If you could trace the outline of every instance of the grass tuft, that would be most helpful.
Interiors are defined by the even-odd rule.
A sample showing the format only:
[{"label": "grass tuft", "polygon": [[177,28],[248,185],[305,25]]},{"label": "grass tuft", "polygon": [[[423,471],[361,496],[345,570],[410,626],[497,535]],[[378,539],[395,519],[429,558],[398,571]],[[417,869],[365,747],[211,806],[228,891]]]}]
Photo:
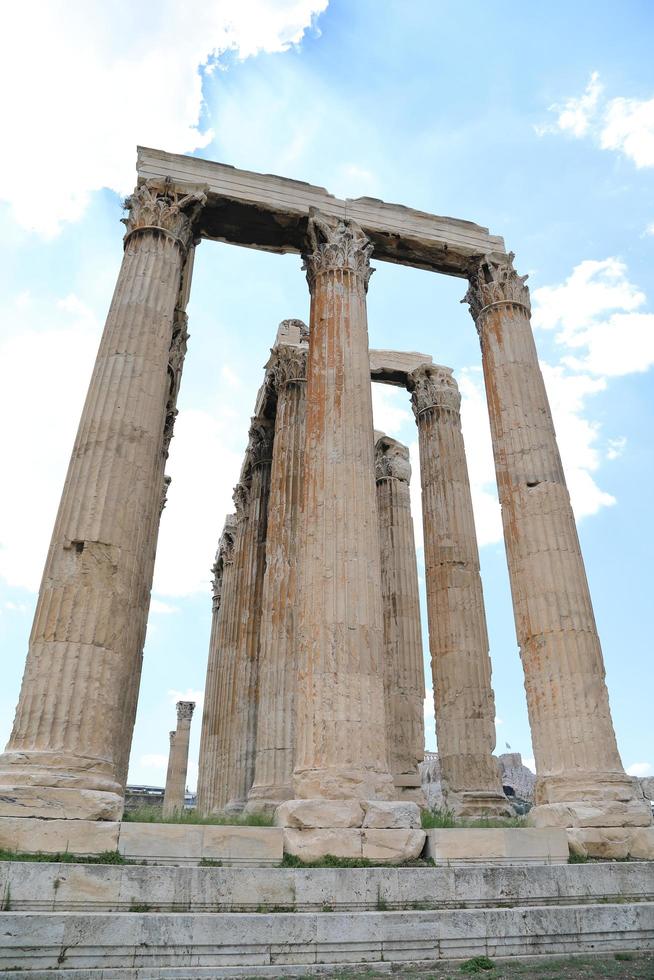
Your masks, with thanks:
[{"label": "grass tuft", "polygon": [[77,855],[65,852],[51,854],[45,853],[23,853],[0,849],[0,861],[36,862],[57,863],[86,864],[121,865],[134,864],[138,863],[127,859],[117,851],[108,851],[92,856]]},{"label": "grass tuft", "polygon": [[468,819],[456,818],[450,810],[433,809],[435,810],[423,810],[421,816],[423,829],[477,828],[487,829],[492,828],[517,828],[527,826],[525,816],[487,818],[472,818]]},{"label": "grass tuft", "polygon": [[462,972],[470,974],[476,974],[481,972],[495,969],[495,965],[492,960],[485,956],[476,956],[464,962],[460,967]]},{"label": "grass tuft", "polygon": [[230,816],[221,814],[206,816],[202,816],[194,810],[185,810],[168,817],[163,818],[161,808],[152,806],[145,806],[129,811],[124,811],[123,820],[124,822],[175,824],[195,824],[229,826],[243,826],[266,827],[273,826],[273,816],[262,813],[256,813]]}]

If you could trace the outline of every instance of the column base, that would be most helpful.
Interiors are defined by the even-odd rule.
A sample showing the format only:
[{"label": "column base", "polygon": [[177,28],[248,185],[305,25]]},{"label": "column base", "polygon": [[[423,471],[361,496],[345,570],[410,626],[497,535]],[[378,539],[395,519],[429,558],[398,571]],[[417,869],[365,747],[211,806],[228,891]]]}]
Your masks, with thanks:
[{"label": "column base", "polygon": [[0,756],[0,816],[14,817],[19,816],[52,819],[105,820],[119,820],[123,814],[124,798],[122,786],[113,779],[108,762],[91,758],[82,758],[64,753],[39,751],[35,752],[8,751]]},{"label": "column base", "polygon": [[348,799],[371,800],[392,800],[397,797],[392,777],[389,772],[370,769],[359,769],[338,767],[319,769],[294,770],[293,778],[294,797],[304,799],[344,800]]},{"label": "column base", "polygon": [[244,811],[247,814],[264,814],[269,816],[273,815],[278,806],[287,800],[294,798],[292,785],[271,785],[254,785],[250,791]]},{"label": "column base", "polygon": [[444,800],[446,809],[450,810],[455,817],[474,819],[515,817],[515,812],[504,795],[495,792],[473,791],[454,792],[450,790],[444,790]]},{"label": "column base", "polygon": [[535,789],[535,805],[529,814],[529,821],[532,825],[541,827],[552,826],[570,828],[597,828],[646,827],[652,825],[652,809],[649,801],[644,798],[641,787],[636,779],[619,772],[589,772],[578,775],[546,776],[538,778]]}]

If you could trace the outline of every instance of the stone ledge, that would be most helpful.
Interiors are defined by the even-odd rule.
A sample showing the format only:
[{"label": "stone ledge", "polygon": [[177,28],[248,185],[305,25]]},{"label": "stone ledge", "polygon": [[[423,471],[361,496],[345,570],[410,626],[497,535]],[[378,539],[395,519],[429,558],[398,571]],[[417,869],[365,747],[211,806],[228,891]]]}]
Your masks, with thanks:
[{"label": "stone ledge", "polygon": [[436,864],[484,864],[491,863],[497,865],[567,863],[569,855],[567,831],[557,828],[448,828],[444,829],[431,829],[427,831],[426,856],[433,859]]},{"label": "stone ledge", "polygon": [[284,851],[306,862],[314,861],[330,855],[342,858],[364,859],[392,863],[398,863],[417,858],[421,855],[425,842],[425,831],[410,829],[360,829],[356,828],[303,830],[287,828],[284,831]]},{"label": "stone ledge", "polygon": [[16,852],[54,854],[66,852],[86,856],[117,850],[127,859],[157,864],[199,864],[202,859],[240,866],[281,864],[283,856],[283,834],[280,828],[228,825],[119,822],[7,817],[0,819],[0,848]]},{"label": "stone ledge", "polygon": [[473,956],[512,957],[537,954],[560,955],[654,949],[654,904],[621,904],[576,906],[410,912],[212,914],[166,913],[0,913],[0,975],[6,978],[49,977],[89,978],[99,973],[114,980],[199,976],[256,975],[259,970],[278,976],[288,967],[368,963],[419,963],[466,959]]},{"label": "stone ledge", "polygon": [[81,865],[40,862],[0,862],[0,904],[9,892],[13,911],[128,912],[137,907],[155,912],[251,912],[272,909],[300,912],[322,911],[326,906],[334,911],[376,911],[381,900],[387,908],[400,910],[470,908],[638,902],[654,902],[654,863],[622,862],[529,866],[468,865],[451,867],[305,868],[255,868],[133,865]]}]

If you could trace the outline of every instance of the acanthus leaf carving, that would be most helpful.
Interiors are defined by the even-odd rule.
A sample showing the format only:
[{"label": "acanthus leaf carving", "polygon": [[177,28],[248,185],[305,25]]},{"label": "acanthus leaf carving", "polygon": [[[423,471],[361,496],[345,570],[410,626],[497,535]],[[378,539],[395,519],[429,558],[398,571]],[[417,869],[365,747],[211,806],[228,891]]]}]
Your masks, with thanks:
[{"label": "acanthus leaf carving", "polygon": [[274,436],[274,421],[269,419],[261,418],[256,418],[252,420],[249,432],[249,439],[247,455],[252,466],[268,463],[272,462],[272,451]]},{"label": "acanthus leaf carving", "polygon": [[148,230],[159,230],[179,242],[185,252],[193,240],[195,223],[207,199],[204,191],[175,184],[169,177],[164,180],[146,180],[137,187],[133,194],[125,200],[124,206],[130,213],[121,221],[126,225],[125,243],[134,233]]},{"label": "acanthus leaf carving", "polygon": [[530,314],[530,295],[526,283],[528,275],[519,276],[513,266],[514,252],[506,254],[502,253],[491,253],[483,257],[469,277],[469,287],[461,302],[469,304],[471,315],[476,322],[487,308],[499,303],[509,303],[521,306]]},{"label": "acanthus leaf carving", "polygon": [[177,710],[177,717],[178,721],[191,721],[195,707],[195,702],[187,701],[179,701],[176,706]]},{"label": "acanthus leaf carving", "polygon": [[373,245],[358,224],[351,219],[329,216],[312,207],[309,211],[309,215],[306,244],[306,249],[303,253],[303,267],[306,271],[309,288],[313,290],[316,277],[326,272],[337,270],[348,271],[358,276],[366,290],[373,270],[370,266],[370,258],[373,251]]},{"label": "acanthus leaf carving", "polygon": [[298,383],[305,382],[307,378],[308,344],[297,345],[281,344],[273,349],[272,356],[269,366],[271,380],[274,386],[278,390],[290,383]]},{"label": "acanthus leaf carving", "polygon": [[391,478],[396,479],[409,484],[411,477],[411,467],[409,450],[407,446],[392,438],[384,435],[377,440],[375,446],[375,474],[376,480]]},{"label": "acanthus leaf carving", "polygon": [[407,375],[407,386],[411,394],[412,408],[417,421],[421,414],[433,408],[442,408],[459,414],[461,399],[459,390],[451,369],[438,365],[422,365]]}]

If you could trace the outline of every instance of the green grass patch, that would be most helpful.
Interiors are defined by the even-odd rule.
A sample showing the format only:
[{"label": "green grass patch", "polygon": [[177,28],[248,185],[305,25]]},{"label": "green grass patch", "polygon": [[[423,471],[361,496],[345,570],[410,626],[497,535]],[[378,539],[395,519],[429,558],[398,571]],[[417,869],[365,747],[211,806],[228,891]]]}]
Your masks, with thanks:
[{"label": "green grass patch", "polygon": [[144,806],[130,811],[125,811],[123,818],[124,822],[175,824],[195,824],[229,826],[242,826],[265,827],[273,826],[273,816],[262,813],[258,813],[238,815],[220,815],[202,816],[194,810],[185,810],[168,817],[163,817],[161,808],[152,806]]},{"label": "green grass patch", "polygon": [[53,854],[43,853],[23,853],[0,849],[0,861],[33,862],[83,864],[126,865],[139,863],[127,859],[117,851],[108,851],[92,856],[77,855],[67,852],[61,852]]},{"label": "green grass patch", "polygon": [[421,820],[423,829],[478,828],[484,829],[491,828],[518,828],[527,826],[526,816],[464,819],[456,818],[449,809],[422,810]]},{"label": "green grass patch", "polygon": [[568,860],[568,863],[572,864],[583,863],[588,863],[589,859],[587,855],[584,855],[576,853],[570,853]]},{"label": "green grass patch", "polygon": [[330,855],[308,862],[303,861],[297,856],[286,853],[283,858],[281,866],[292,868],[356,868],[421,867],[435,867],[434,860],[418,858],[391,865],[387,862],[383,862],[362,858],[347,858]]},{"label": "green grass patch", "polygon": [[461,971],[468,974],[475,974],[495,969],[495,965],[492,960],[485,956],[476,956],[464,962],[460,967]]}]

